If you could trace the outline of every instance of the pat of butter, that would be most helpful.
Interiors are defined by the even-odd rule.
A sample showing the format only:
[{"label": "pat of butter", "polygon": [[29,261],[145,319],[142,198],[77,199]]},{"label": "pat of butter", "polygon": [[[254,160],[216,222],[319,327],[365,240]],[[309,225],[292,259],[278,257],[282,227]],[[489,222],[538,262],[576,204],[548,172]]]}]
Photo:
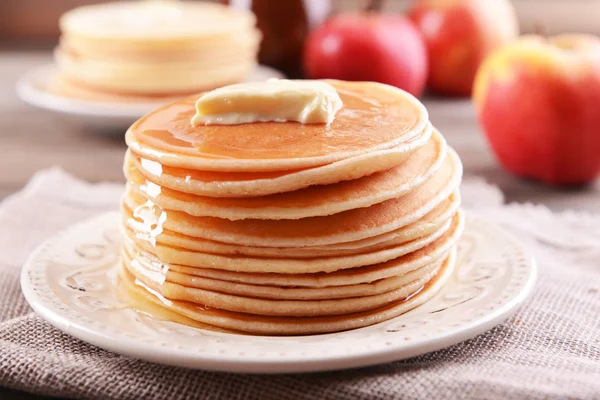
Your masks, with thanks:
[{"label": "pat of butter", "polygon": [[309,80],[296,80],[270,79],[266,81],[236,84],[220,88],[207,93],[198,99],[196,103],[196,113],[191,121],[193,126],[218,124],[223,125],[230,125],[272,121],[277,122],[295,121],[306,124],[313,123],[319,123],[330,124],[334,120],[336,112],[342,108],[343,104],[335,88],[331,85],[321,81]]}]

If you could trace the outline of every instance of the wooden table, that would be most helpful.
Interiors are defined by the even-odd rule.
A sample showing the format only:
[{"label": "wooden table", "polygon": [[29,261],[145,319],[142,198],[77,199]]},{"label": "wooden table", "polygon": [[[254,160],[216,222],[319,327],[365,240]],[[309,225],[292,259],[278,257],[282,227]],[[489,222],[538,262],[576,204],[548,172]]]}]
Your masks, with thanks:
[{"label": "wooden table", "polygon": [[[19,190],[37,170],[54,166],[58,166],[78,177],[92,182],[105,181],[124,181],[121,170],[125,146],[122,132],[98,132],[47,111],[37,109],[22,103],[14,93],[14,84],[18,77],[30,68],[51,62],[51,56],[49,51],[26,52],[6,51],[0,53],[0,148],[2,152],[0,159],[0,198]],[[600,183],[584,189],[558,190],[527,182],[512,177],[500,169],[478,128],[470,101],[466,100],[428,99],[424,101],[431,114],[431,119],[461,156],[467,176],[481,176],[491,183],[498,185],[504,192],[508,201],[543,203],[556,210],[569,209],[596,211],[600,213]]]}]

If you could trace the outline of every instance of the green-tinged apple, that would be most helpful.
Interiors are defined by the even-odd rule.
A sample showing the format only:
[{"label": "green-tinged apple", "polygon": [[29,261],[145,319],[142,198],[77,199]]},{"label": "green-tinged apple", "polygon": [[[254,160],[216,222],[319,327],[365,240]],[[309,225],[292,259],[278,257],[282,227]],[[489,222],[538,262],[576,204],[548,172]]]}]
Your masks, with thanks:
[{"label": "green-tinged apple", "polygon": [[306,75],[311,78],[330,78],[355,81],[375,81],[395,86],[405,90],[416,96],[420,95],[424,88],[427,76],[428,66],[426,50],[422,36],[409,19],[403,16],[373,12],[360,12],[335,15],[310,34],[305,46],[304,63]]},{"label": "green-tinged apple", "polygon": [[515,10],[509,0],[417,0],[410,9],[408,15],[423,34],[427,47],[430,66],[427,86],[433,91],[441,94],[467,96],[471,94],[474,78],[478,68],[486,56],[499,47],[517,38],[519,31]]},{"label": "green-tinged apple", "polygon": [[480,121],[492,147],[502,165],[508,170],[517,175],[556,185],[575,185],[588,183],[594,180],[600,171],[600,39],[594,36],[580,35],[563,35],[558,37],[524,36],[519,40],[496,51],[483,63],[477,75],[474,90],[474,100]]}]

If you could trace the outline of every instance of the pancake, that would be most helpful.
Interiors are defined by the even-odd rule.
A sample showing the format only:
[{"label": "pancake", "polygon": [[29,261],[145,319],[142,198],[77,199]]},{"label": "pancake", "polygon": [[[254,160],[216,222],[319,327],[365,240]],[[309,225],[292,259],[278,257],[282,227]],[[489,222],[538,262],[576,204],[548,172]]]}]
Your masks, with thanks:
[{"label": "pancake", "polygon": [[192,320],[220,328],[262,335],[303,335],[342,331],[371,325],[390,319],[407,312],[425,302],[434,296],[450,278],[453,272],[456,255],[453,251],[443,263],[437,275],[409,298],[393,302],[384,306],[367,311],[335,316],[302,317],[263,316],[216,309],[180,300],[169,300],[148,288],[141,282],[137,280],[124,268],[120,268],[121,280],[122,284],[127,286],[127,291],[137,297],[142,298],[156,306],[163,307]]},{"label": "pancake", "polygon": [[[185,95],[190,95],[199,91],[193,90],[185,93],[139,94],[112,91],[112,92],[95,89],[72,81],[67,77],[58,74],[48,81],[44,88],[48,92],[60,96],[82,100],[90,102],[102,102],[132,104],[135,103],[141,103],[148,107],[158,107],[161,105],[178,99]],[[212,88],[205,88],[202,90],[209,90]]]},{"label": "pancake", "polygon": [[[357,255],[393,248],[400,254],[404,251],[408,251],[428,244],[443,235],[452,225],[449,219],[437,230],[429,234],[407,241],[402,237],[360,248],[352,249],[329,249],[325,246],[315,251],[311,248],[279,248],[239,246],[235,248],[238,252],[221,253],[207,252],[202,249],[207,241],[173,234],[167,235],[160,234],[161,239],[150,238],[147,234],[135,232],[132,228],[124,228],[125,233],[129,239],[140,247],[148,251],[162,256],[162,254],[172,262],[177,262],[171,257],[177,257],[180,262],[184,256],[191,261],[192,265],[203,265],[203,260],[212,259],[213,255],[219,257],[224,257],[223,261],[229,258],[237,260],[244,257],[254,257],[267,260],[292,258],[300,260],[305,259],[313,259],[319,257],[339,257]],[[217,243],[216,248],[223,246],[228,251],[227,244],[222,245],[217,242],[209,242],[210,244]],[[208,259],[204,256],[195,256],[191,253],[208,254]],[[182,252],[179,256],[172,256],[166,255],[175,252]]]},{"label": "pancake", "polygon": [[293,247],[259,247],[238,245],[218,242],[183,235],[164,229],[159,233],[145,230],[147,226],[135,222],[130,210],[123,208],[124,220],[123,218],[124,233],[136,242],[142,241],[151,244],[154,248],[157,244],[204,253],[253,256],[260,257],[282,257],[311,258],[321,256],[337,256],[361,253],[410,242],[430,235],[437,231],[445,231],[449,228],[451,217],[457,210],[459,202],[449,199],[418,221],[408,226],[389,233],[374,237],[352,242],[321,246]]},{"label": "pancake", "polygon": [[162,285],[166,283],[173,283],[185,287],[256,298],[280,300],[325,300],[329,299],[370,296],[385,293],[402,287],[421,278],[437,271],[441,264],[441,259],[404,274],[382,279],[377,281],[353,285],[333,286],[318,288],[296,287],[281,287],[275,286],[246,284],[201,277],[177,272],[166,269],[156,269],[152,263],[148,263],[148,258],[133,257],[124,249],[122,260],[128,270],[135,276],[144,276],[157,285]]},{"label": "pancake", "polygon": [[121,60],[125,62],[136,62],[141,63],[162,62],[166,60],[170,62],[205,61],[208,65],[213,58],[216,64],[222,64],[245,58],[254,59],[261,36],[260,32],[254,27],[247,27],[244,35],[240,36],[225,35],[221,41],[213,40],[207,41],[194,39],[194,40],[172,42],[162,46],[154,45],[146,46],[145,42],[129,43],[118,41],[70,35],[60,36],[58,49],[75,54],[89,60]]},{"label": "pancake", "polygon": [[[393,318],[431,299],[451,277],[456,259],[456,248],[465,223],[460,207],[461,161],[429,121],[425,108],[412,96],[396,88],[369,82],[330,81],[344,104],[334,117],[323,117],[329,124],[286,122],[276,113],[261,119],[271,103],[255,106],[261,121],[273,119],[278,122],[251,122],[224,126],[229,117],[215,107],[215,124],[192,125],[195,98],[185,98],[160,108],[137,121],[126,133],[128,148],[123,169],[128,182],[121,204],[123,241],[119,280],[120,291],[137,310],[172,321],[208,329],[266,335],[296,335],[334,332],[366,326]],[[263,97],[259,86],[255,94],[242,92],[244,112]],[[125,56],[125,64],[153,58],[151,54],[142,51]],[[174,57],[200,63],[205,61],[201,56],[174,52]],[[107,49],[109,54],[119,54],[119,47]],[[312,108],[329,104],[325,98],[323,104],[309,103]]]},{"label": "pancake", "polygon": [[[314,300],[302,300],[266,299],[253,296],[248,297],[189,287],[166,281],[158,283],[141,270],[132,268],[131,264],[124,264],[138,281],[170,300],[180,300],[199,304],[211,308],[265,316],[283,316],[294,317],[336,315],[358,312],[372,309],[396,301],[403,300],[424,286],[432,277],[436,275],[437,269],[426,273],[422,270],[413,271],[411,274],[414,279],[398,288],[382,293],[368,296]],[[327,292],[328,288],[320,290]]]},{"label": "pancake", "polygon": [[247,55],[239,54],[242,58],[233,63],[225,61],[221,64],[215,63],[208,66],[206,61],[166,62],[131,62],[127,63],[120,60],[98,60],[83,58],[75,54],[60,49],[54,53],[54,58],[62,76],[66,77],[71,81],[93,90],[143,95],[144,94],[163,95],[177,93],[186,94],[214,88],[235,82],[242,82],[256,69],[255,56],[257,49],[246,50]]},{"label": "pancake", "polygon": [[392,168],[408,159],[412,154],[429,141],[432,134],[431,125],[426,125],[424,131],[419,135],[403,144],[388,150],[376,151],[356,157],[335,162],[322,166],[297,170],[254,172],[229,172],[201,171],[165,166],[155,161],[138,157],[140,161],[138,168],[143,175],[157,184],[180,192],[220,198],[237,197],[263,196],[302,189],[314,185],[326,185],[359,178]]},{"label": "pancake", "polygon": [[252,219],[233,221],[211,217],[194,217],[184,213],[160,208],[140,196],[128,191],[124,198],[125,205],[133,210],[136,218],[148,225],[148,229],[156,232],[166,229],[185,235],[209,240],[250,246],[291,247],[313,246],[355,241],[387,233],[408,225],[420,219],[449,197],[459,186],[462,174],[462,166],[458,157],[453,151],[449,151],[442,167],[428,180],[403,196],[365,208],[355,209],[327,216],[305,218],[297,220],[264,220]]},{"label": "pancake", "polygon": [[[339,270],[381,263],[401,256],[417,250],[431,243],[444,234],[445,230],[441,229],[433,234],[405,243],[369,252],[335,257],[318,257],[302,259],[296,258],[273,258],[219,255],[192,251],[157,244],[156,246],[144,241],[138,241],[137,245],[146,251],[152,253],[165,262],[201,268],[211,268],[242,272],[255,272],[262,273],[266,272],[285,273],[297,273],[332,272]],[[462,217],[459,212],[454,218],[450,230],[455,233],[462,225]]]},{"label": "pancake", "polygon": [[265,247],[247,246],[218,242],[179,234],[163,228],[160,233],[148,232],[144,225],[141,230],[135,229],[132,211],[126,207],[122,208],[124,229],[127,235],[134,235],[139,240],[143,240],[153,244],[157,243],[180,248],[208,253],[238,255],[244,255],[264,257],[295,257],[299,258],[321,256],[351,254],[363,252],[365,248],[378,245],[385,247],[385,243],[402,243],[426,236],[443,227],[451,218],[457,210],[460,203],[459,193],[455,192],[451,197],[443,202],[422,218],[415,222],[397,230],[373,237],[355,241],[321,246],[289,247]]},{"label": "pancake", "polygon": [[182,45],[202,39],[202,43],[219,42],[231,36],[237,36],[255,25],[256,19],[252,13],[226,7],[218,4],[187,2],[120,1],[116,3],[88,5],[76,8],[67,12],[61,16],[59,23],[62,32],[72,37],[111,43],[115,45],[133,44],[153,48],[163,46],[170,47],[174,43]]},{"label": "pancake", "polygon": [[462,232],[463,226],[459,226],[457,230],[445,232],[440,238],[428,245],[411,253],[383,263],[369,266],[324,273],[285,274],[277,273],[254,273],[240,272],[203,268],[197,268],[167,263],[154,255],[138,248],[131,248],[126,245],[125,249],[136,259],[143,263],[148,269],[166,276],[171,272],[213,279],[254,285],[288,287],[325,287],[362,284],[401,275],[435,262],[447,256],[451,248],[455,246]]},{"label": "pancake", "polygon": [[126,135],[126,140],[130,149],[139,156],[158,162],[162,165],[204,171],[240,171],[249,172],[282,171],[320,166],[378,151],[394,149],[421,135],[428,123],[427,111],[417,99],[402,90],[384,84],[360,82],[326,81],[335,87],[344,104],[331,124],[309,124],[266,122],[238,125],[204,125],[193,127],[190,121],[195,112],[196,97],[185,99],[165,106],[143,117],[131,126]]},{"label": "pancake", "polygon": [[213,89],[227,84],[243,82],[257,67],[257,56],[262,35],[256,27],[256,19],[251,11],[231,8],[224,5],[193,2],[150,1],[126,2],[119,2],[79,7],[65,13],[60,20],[61,38],[53,56],[58,69],[57,78],[48,86],[48,90],[59,95],[93,101],[138,102],[166,101],[171,98]]},{"label": "pancake", "polygon": [[423,147],[411,155],[409,159],[394,168],[357,179],[330,185],[319,185],[296,191],[267,196],[247,198],[216,198],[197,196],[172,190],[156,183],[139,172],[140,164],[139,159],[128,154],[125,164],[125,173],[129,184],[134,192],[143,196],[164,209],[179,211],[195,216],[210,216],[233,220],[244,219],[296,219],[308,217],[329,215],[357,208],[367,207],[405,194],[425,181],[438,171],[442,164],[447,152],[445,141],[436,131],[430,141]]},{"label": "pancake", "polygon": [[384,279],[371,283],[366,283],[355,285],[333,286],[322,288],[306,288],[265,286],[237,283],[194,276],[171,271],[163,275],[144,265],[142,259],[133,259],[125,253],[123,260],[134,275],[145,274],[153,281],[160,284],[167,282],[178,284],[187,287],[202,289],[224,293],[260,298],[286,300],[316,300],[368,296],[388,292],[401,287],[437,270],[441,264],[441,261],[437,261],[405,274]]},{"label": "pancake", "polygon": [[167,263],[148,252],[141,250],[137,247],[130,248],[131,244],[125,248],[133,254],[135,259],[140,260],[148,269],[166,276],[172,271],[197,276],[234,282],[261,285],[308,287],[320,287],[349,285],[372,282],[378,280],[404,274],[412,270],[420,268],[445,256],[449,250],[456,242],[462,231],[462,225],[458,225],[456,229],[447,231],[438,239],[432,243],[412,253],[381,264],[365,267],[342,270],[330,273],[297,274],[241,273],[189,267]]}]

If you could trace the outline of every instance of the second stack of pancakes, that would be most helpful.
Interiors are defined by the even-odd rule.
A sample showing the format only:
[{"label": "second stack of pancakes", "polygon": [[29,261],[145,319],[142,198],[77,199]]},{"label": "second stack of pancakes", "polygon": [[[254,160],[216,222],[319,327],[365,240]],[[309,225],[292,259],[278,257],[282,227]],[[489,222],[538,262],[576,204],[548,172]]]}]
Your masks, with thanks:
[{"label": "second stack of pancakes", "polygon": [[149,101],[175,98],[246,80],[257,66],[257,56],[261,35],[256,26],[256,18],[252,13],[218,4],[164,0],[145,0],[141,1],[122,1],[83,6],[65,13],[60,19],[61,37],[54,54],[59,76],[50,84],[50,90],[61,95],[89,100],[112,101]]},{"label": "second stack of pancakes", "polygon": [[124,165],[128,184],[122,205],[125,240],[121,275],[130,293],[179,317],[177,321],[203,324],[231,331],[271,335],[288,335],[333,332],[361,327],[388,320],[422,304],[436,294],[451,275],[456,257],[455,246],[463,227],[458,188],[462,174],[460,159],[430,123],[423,104],[403,91],[376,83],[328,81],[338,92],[344,104],[331,126],[268,122],[229,126],[191,126],[195,99],[185,99],[162,108],[136,122],[126,134],[129,148]]}]

